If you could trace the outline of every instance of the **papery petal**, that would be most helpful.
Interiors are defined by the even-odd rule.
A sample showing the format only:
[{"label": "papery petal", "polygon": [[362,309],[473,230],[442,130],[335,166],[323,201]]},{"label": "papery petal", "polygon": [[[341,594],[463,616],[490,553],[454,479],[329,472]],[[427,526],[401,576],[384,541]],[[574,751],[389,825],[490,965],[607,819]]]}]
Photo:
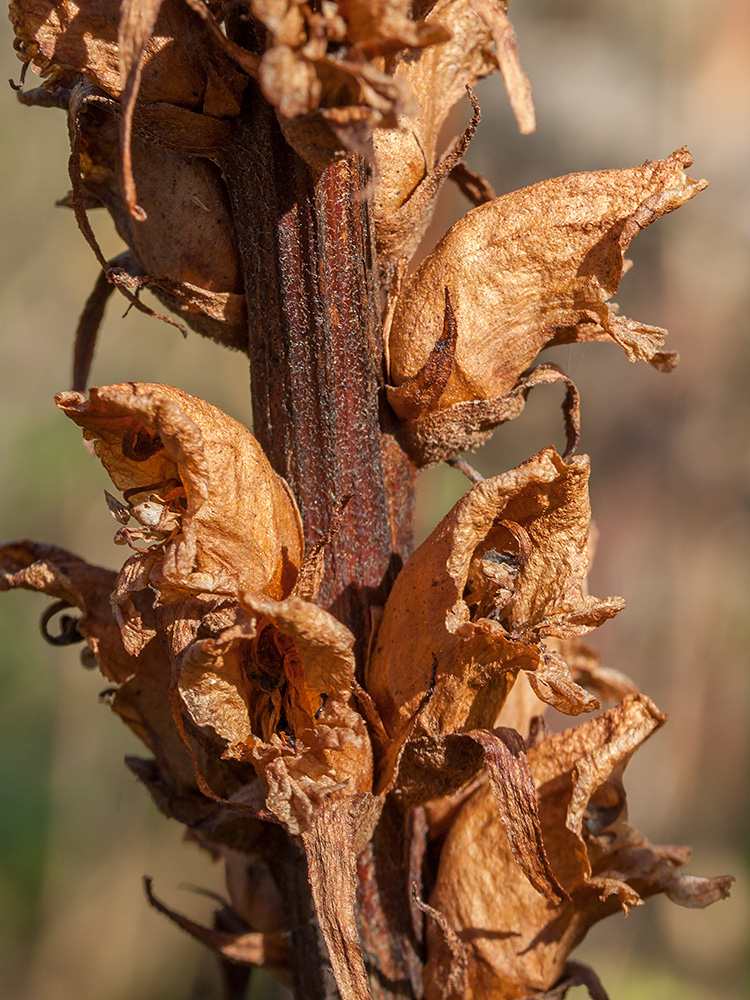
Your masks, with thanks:
[{"label": "papery petal", "polygon": [[[544,698],[571,712],[595,707],[596,701],[575,685],[568,670],[566,687],[562,687],[564,663],[544,648],[544,637],[586,633],[622,608],[621,599],[598,600],[584,593],[590,514],[587,491],[588,459],[580,456],[565,464],[553,449],[547,449],[510,472],[479,483],[465,495],[405,565],[388,600],[367,673],[367,689],[375,701],[389,735],[396,741],[404,737],[419,713],[413,737],[422,732],[428,739],[459,730],[493,725],[518,669],[525,669],[547,686]],[[482,607],[483,567],[486,558],[508,573],[508,588],[501,599],[505,607]]]},{"label": "papery petal", "polygon": [[[120,0],[99,0],[95,2],[75,3],[65,0],[52,4],[38,0],[13,0],[10,5],[10,15],[16,33],[19,56],[32,64],[40,74],[68,85],[76,75],[83,74],[107,94],[118,99],[123,95],[125,80],[121,71],[118,31],[121,9]],[[140,40],[143,50],[139,100],[148,103],[161,101],[206,111],[210,114],[236,114],[239,109],[239,98],[246,82],[212,37],[206,32],[199,18],[180,0],[163,0],[153,32]]]},{"label": "papery petal", "polygon": [[173,531],[166,533],[158,559],[150,549],[140,557],[150,562],[149,580],[166,602],[190,592],[235,593],[246,588],[280,596],[290,589],[301,561],[302,533],[297,509],[284,481],[274,473],[254,438],[244,427],[210,404],[172,387],[153,384],[127,384],[92,389],[88,402],[79,392],[60,393],[56,400],[62,411],[81,427],[117,487],[154,508],[154,518],[162,511]]},{"label": "papery petal", "polygon": [[[625,800],[619,778],[630,755],[665,719],[645,695],[628,696],[620,705],[572,730],[546,738],[528,751],[528,762],[537,787],[539,811],[547,856],[555,873],[568,892],[571,900],[552,906],[534,890],[514,861],[489,787],[481,787],[464,804],[443,846],[437,882],[429,904],[441,912],[466,948],[469,986],[464,1000],[519,997],[552,987],[562,974],[569,953],[594,923],[621,908],[640,904],[643,896],[681,886],[672,894],[707,903],[728,893],[727,878],[686,880],[676,870],[686,857],[674,849],[654,848],[624,823]],[[435,927],[428,925],[428,961],[424,994],[430,1000],[443,998],[447,964],[443,937]]]},{"label": "papery petal", "polygon": [[[121,237],[128,245],[140,266],[142,274],[163,276],[189,283],[209,291],[241,293],[242,289],[239,260],[227,194],[218,168],[208,160],[190,155],[190,134],[194,122],[214,121],[188,112],[176,115],[169,105],[150,105],[148,116],[138,115],[132,142],[132,162],[138,188],[138,200],[147,213],[142,222],[134,222],[122,197],[122,168],[117,142],[119,127],[120,105],[100,98],[88,102],[81,117],[81,177],[84,195],[107,208]],[[149,135],[158,137],[158,142],[149,140]]]},{"label": "papery petal", "polygon": [[252,761],[265,787],[267,806],[293,834],[307,829],[322,801],[371,790],[372,780],[372,752],[365,722],[350,703],[354,670],[353,635],[328,612],[298,597],[279,602],[246,592],[241,597],[245,610],[236,623],[213,638],[194,640],[178,658],[178,692],[195,725],[213,730],[223,743],[218,751],[224,758]]},{"label": "papery petal", "polygon": [[136,671],[136,661],[124,651],[118,627],[111,610],[110,599],[117,577],[116,572],[91,564],[62,548],[28,541],[4,544],[0,549],[0,591],[20,588],[40,592],[63,601],[82,612],[76,627],[95,655],[103,675],[109,680],[120,683],[128,680]]},{"label": "papery petal", "polygon": [[624,252],[637,232],[698,193],[707,183],[688,178],[683,171],[693,160],[683,148],[666,159],[630,169],[573,174],[516,191],[468,213],[449,232],[404,287],[396,304],[389,340],[392,382],[397,386],[417,372],[426,361],[442,329],[444,292],[448,287],[459,330],[454,370],[438,404],[441,409],[468,400],[500,398],[510,391],[521,374],[545,346],[585,339],[610,339],[620,344],[632,360],[647,360],[661,368],[669,363],[661,351],[665,332],[619,317],[607,300],[616,292],[623,270]]},{"label": "papery petal", "polygon": [[498,70],[497,62],[491,50],[491,32],[469,0],[439,0],[424,20],[427,25],[443,26],[451,33],[448,39],[423,50],[418,55],[404,54],[397,59],[394,71],[395,79],[404,83],[418,104],[419,110],[415,116],[401,115],[397,128],[379,128],[373,134],[373,144],[377,173],[374,195],[374,213],[378,254],[383,263],[392,264],[402,257],[410,257],[419,243],[430,220],[434,200],[440,183],[431,186],[430,179],[436,165],[439,132],[451,108],[477,80]]},{"label": "papery petal", "polygon": [[157,757],[163,778],[173,791],[183,792],[195,788],[192,765],[172,721],[168,694],[171,677],[170,659],[165,645],[158,639],[152,640],[138,657],[126,651],[110,602],[117,575],[114,571],[90,564],[62,548],[25,541],[0,547],[0,591],[17,588],[35,590],[65,601],[82,612],[76,627],[93,652],[104,677],[121,686],[108,693],[110,706]]}]

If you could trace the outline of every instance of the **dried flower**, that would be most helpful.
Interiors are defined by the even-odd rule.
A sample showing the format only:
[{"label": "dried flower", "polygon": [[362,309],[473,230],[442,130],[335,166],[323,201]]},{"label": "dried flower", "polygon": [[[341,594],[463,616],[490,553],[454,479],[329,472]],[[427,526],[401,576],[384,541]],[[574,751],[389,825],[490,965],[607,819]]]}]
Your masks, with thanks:
[{"label": "dried flower", "polygon": [[[452,455],[483,440],[494,426],[518,414],[531,383],[528,367],[543,347],[605,339],[619,343],[631,361],[645,360],[664,371],[675,365],[677,356],[661,351],[666,331],[621,317],[608,301],[616,291],[625,266],[624,253],[636,233],[698,193],[707,183],[688,178],[683,171],[693,160],[684,148],[666,159],[630,169],[569,175],[508,194],[467,214],[447,234],[414,275],[396,292],[389,338],[391,378],[395,387],[389,390],[389,402],[403,419],[410,420],[411,449],[422,465]],[[415,404],[412,383],[424,375],[439,349],[444,359],[439,382]],[[456,330],[450,350],[439,346],[447,292]]]},{"label": "dried flower", "polygon": [[568,955],[595,922],[609,915],[641,904],[646,896],[663,892],[680,905],[702,907],[727,896],[732,879],[726,876],[711,879],[680,875],[678,869],[690,858],[686,848],[654,847],[626,823],[626,799],[620,778],[630,756],[666,719],[645,695],[631,695],[614,708],[572,730],[546,737],[528,749],[527,758],[537,791],[539,814],[547,858],[567,896],[552,906],[522,875],[501,825],[491,788],[485,783],[462,805],[441,851],[440,869],[429,905],[455,934],[451,939],[434,919],[428,922],[428,961],[425,973],[425,996],[430,1000],[524,997],[551,988],[563,974]]},{"label": "dried flower", "polygon": [[[119,542],[133,550],[119,573],[90,565],[62,549],[22,542],[0,547],[0,590],[23,586],[57,598],[42,622],[65,610],[56,644],[84,640],[113,688],[106,698],[154,756],[127,761],[162,810],[226,862],[231,900],[209,930],[168,908],[145,883],[150,903],[229,962],[293,974],[300,999],[330,996],[329,962],[341,1000],[408,996],[437,1000],[510,1000],[538,993],[551,998],[584,981],[600,999],[601,985],[566,959],[594,921],[658,891],[685,905],[702,906],[728,894],[730,879],[680,876],[685,849],[653,847],[625,823],[624,765],[665,718],[625,675],[604,667],[580,639],[623,608],[622,598],[589,596],[585,583],[593,550],[586,456],[573,457],[580,421],[577,390],[567,375],[551,363],[528,367],[546,346],[597,340],[618,342],[628,356],[668,371],[677,357],[662,351],[665,331],[620,317],[613,302],[634,234],[705,187],[686,176],[687,150],[636,168],[569,175],[498,197],[461,162],[482,116],[471,86],[500,70],[521,132],[534,129],[534,109],[504,0],[252,0],[238,5],[191,0],[11,1],[17,51],[46,81],[21,100],[66,108],[70,135],[71,207],[103,270],[78,325],[74,386],[84,387],[108,293],[115,285],[139,308],[138,290],[146,286],[196,330],[250,354],[258,438],[212,405],[167,385],[129,383],[58,394],[57,405],[79,426],[122,497],[106,494]],[[474,484],[413,555],[411,515],[415,468],[456,456],[520,413],[534,385],[565,383],[566,454],[547,448],[515,469]],[[412,276],[405,272],[448,176],[479,206],[453,227]],[[106,206],[128,250],[106,261],[86,213]],[[474,112],[462,135],[442,155],[437,147],[448,113],[466,91]],[[563,734],[547,735],[541,715],[550,707],[571,716],[600,710],[600,700],[614,706]],[[226,996],[242,994],[247,982],[234,966]],[[351,484],[357,517],[344,517]],[[380,293],[388,295],[383,330],[379,322]]]},{"label": "dried flower", "polygon": [[[549,637],[565,638],[585,634],[622,609],[621,598],[598,600],[585,594],[590,516],[587,492],[588,460],[582,455],[565,464],[551,447],[510,472],[479,483],[461,499],[404,567],[388,600],[368,669],[366,686],[375,701],[391,742],[382,781],[389,783],[396,760],[395,752],[408,736],[409,741],[399,777],[400,785],[424,783],[410,792],[423,801],[434,796],[438,764],[430,766],[430,756],[437,753],[439,741],[450,733],[493,727],[518,670],[525,670],[538,697],[569,715],[593,709],[599,702],[576,684],[562,656],[545,644]],[[421,779],[406,773],[410,766],[426,774]]]}]

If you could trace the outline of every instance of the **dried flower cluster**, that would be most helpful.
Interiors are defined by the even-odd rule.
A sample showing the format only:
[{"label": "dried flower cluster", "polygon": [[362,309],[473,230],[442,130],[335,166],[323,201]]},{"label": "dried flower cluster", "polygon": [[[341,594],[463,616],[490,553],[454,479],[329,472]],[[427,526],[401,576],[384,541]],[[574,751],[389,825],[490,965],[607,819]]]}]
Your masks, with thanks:
[{"label": "dried flower cluster", "polygon": [[[653,846],[627,824],[622,775],[628,759],[666,718],[625,676],[603,666],[580,638],[623,609],[620,597],[594,598],[585,587],[593,547],[586,456],[572,457],[579,430],[578,391],[562,370],[534,360],[547,345],[612,340],[630,357],[669,371],[677,357],[663,351],[665,331],[622,317],[613,303],[633,236],[706,186],[687,177],[688,151],[637,167],[560,177],[499,197],[461,162],[481,116],[470,86],[500,70],[521,131],[534,129],[533,105],[503,0],[321,0],[254,0],[240,4],[198,0],[11,0],[19,57],[44,77],[44,86],[20,99],[67,109],[71,148],[69,203],[103,270],[79,324],[73,390],[59,393],[56,405],[80,428],[122,498],[106,494],[119,543],[131,552],[118,574],[52,546],[20,541],[0,548],[0,590],[23,586],[56,598],[44,621],[66,607],[57,644],[83,640],[112,687],[109,704],[153,755],[127,761],[162,810],[226,863],[230,903],[209,930],[166,908],[147,888],[151,902],[232,964],[265,965],[294,980],[299,997],[323,995],[300,982],[298,949],[275,853],[283,835],[302,848],[313,903],[343,1000],[406,995],[429,1000],[559,997],[577,983],[604,997],[594,973],[567,960],[592,923],[659,892],[686,906],[704,906],[726,895],[732,879],[682,876],[687,850]],[[248,352],[248,235],[237,220],[240,197],[264,201],[262,190],[244,191],[234,147],[244,122],[271,108],[275,139],[294,149],[313,185],[331,184],[338,164],[364,159],[371,178],[356,194],[372,218],[374,290],[388,292],[381,339],[372,366],[387,365],[383,455],[397,449],[407,473],[473,448],[521,410],[532,386],[563,380],[568,452],[547,448],[511,471],[475,483],[421,545],[406,558],[392,585],[372,598],[367,628],[320,598],[323,579],[337,579],[333,542],[348,531],[397,533],[392,525],[347,524],[346,497],[320,496],[330,513],[327,531],[313,540],[294,493],[310,470],[274,468],[251,433],[210,404],[167,385],[126,383],[83,392],[107,296],[116,287],[142,310],[137,290],[147,286],[184,322],[219,342]],[[455,180],[476,205],[411,275],[406,272],[445,179]],[[87,214],[98,205],[107,208],[128,249],[112,262],[103,258]],[[439,153],[440,127],[467,87],[475,111],[463,136]],[[541,718],[548,707],[586,722],[550,736]],[[294,432],[294,387],[284,403]],[[320,374],[320,397],[334,391]],[[255,428],[267,440],[278,428]]]}]

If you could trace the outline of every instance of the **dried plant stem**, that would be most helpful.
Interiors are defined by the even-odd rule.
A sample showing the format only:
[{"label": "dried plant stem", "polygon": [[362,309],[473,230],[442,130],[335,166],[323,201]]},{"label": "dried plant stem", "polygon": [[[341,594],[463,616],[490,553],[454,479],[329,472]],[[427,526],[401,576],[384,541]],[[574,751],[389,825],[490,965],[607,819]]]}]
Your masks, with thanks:
[{"label": "dried plant stem", "polygon": [[369,630],[369,606],[382,603],[400,566],[393,566],[393,552],[403,559],[412,547],[414,469],[387,433],[384,442],[380,416],[383,381],[379,293],[367,198],[367,169],[356,156],[328,166],[318,177],[284,141],[272,109],[259,101],[250,117],[239,120],[223,167],[234,211],[248,302],[254,432],[274,467],[290,483],[302,513],[307,545],[312,546],[328,529],[337,502],[352,494],[342,526],[331,543],[328,569],[319,600],[364,641]]},{"label": "dried plant stem", "polygon": [[[327,567],[318,602],[348,626],[357,638],[355,650],[361,668],[371,630],[372,609],[383,605],[396,576],[413,543],[414,488],[416,471],[388,431],[390,412],[383,399],[380,297],[367,198],[368,169],[355,155],[335,163],[317,175],[285,142],[272,109],[259,100],[250,116],[240,119],[222,165],[233,208],[247,294],[254,431],[272,465],[290,484],[301,510],[308,550],[329,530],[337,503],[351,495],[341,526],[327,547]],[[314,953],[315,941],[307,931],[297,936],[294,965],[297,996],[302,1000],[336,995],[332,977],[326,973],[327,960]],[[299,873],[291,870],[305,861],[291,846],[276,865],[276,878],[290,888],[284,895],[297,912],[290,914],[292,927],[304,916]],[[378,864],[373,855],[363,866]]]}]

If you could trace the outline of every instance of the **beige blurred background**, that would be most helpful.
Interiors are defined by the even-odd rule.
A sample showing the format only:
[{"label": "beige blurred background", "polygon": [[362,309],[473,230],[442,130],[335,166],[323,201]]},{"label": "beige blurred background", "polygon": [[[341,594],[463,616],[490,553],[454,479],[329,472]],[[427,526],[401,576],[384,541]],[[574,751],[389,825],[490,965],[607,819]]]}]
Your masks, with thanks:
[{"label": "beige blurred background", "polygon": [[[708,191],[637,238],[628,254],[636,263],[616,297],[626,315],[671,329],[669,344],[683,359],[670,377],[628,363],[619,348],[598,344],[561,349],[555,357],[575,379],[583,396],[583,450],[593,456],[592,501],[600,537],[590,590],[599,595],[622,594],[629,608],[592,638],[607,663],[632,675],[671,719],[633,761],[627,775],[632,822],[656,842],[694,845],[693,873],[737,875],[732,899],[705,911],[683,911],[661,899],[595,928],[577,956],[596,965],[614,1000],[741,1000],[750,985],[746,942],[750,941],[748,765],[748,682],[750,486],[749,416],[750,140],[750,7],[745,0],[535,0],[512,8],[523,65],[533,82],[538,114],[537,134],[517,136],[499,77],[477,88],[485,117],[467,160],[502,192],[570,171],[630,166],[688,144],[696,160],[690,173],[710,179]],[[126,753],[140,753],[135,740],[97,699],[105,682],[79,667],[77,649],[57,651],[43,643],[37,627],[44,600],[17,592],[0,600],[0,994],[10,1000],[164,1000],[218,996],[210,960],[143,901],[141,874],[153,875],[157,893],[201,920],[211,905],[184,886],[221,888],[221,872],[158,813],[121,762]],[[0,206],[0,537],[53,541],[104,565],[119,566],[123,552],[110,543],[114,525],[102,499],[107,477],[83,450],[78,430],[58,416],[51,397],[69,384],[73,331],[98,269],[69,212],[52,204],[67,191],[67,145],[63,113],[19,107],[10,88],[0,102],[2,202]],[[173,382],[250,422],[245,359],[132,312],[124,321],[122,300],[111,302],[92,376],[93,384],[134,380]],[[550,387],[535,390],[522,417],[502,430],[473,460],[485,475],[505,471],[548,443],[562,445],[559,392]],[[419,508],[421,538],[467,486],[460,474],[445,467],[422,474]],[[428,239],[434,241],[468,206],[448,191]],[[8,26],[1,53],[3,78],[19,78]],[[110,227],[98,217],[105,254],[121,249]],[[451,127],[458,133],[471,112],[459,107]]]}]

